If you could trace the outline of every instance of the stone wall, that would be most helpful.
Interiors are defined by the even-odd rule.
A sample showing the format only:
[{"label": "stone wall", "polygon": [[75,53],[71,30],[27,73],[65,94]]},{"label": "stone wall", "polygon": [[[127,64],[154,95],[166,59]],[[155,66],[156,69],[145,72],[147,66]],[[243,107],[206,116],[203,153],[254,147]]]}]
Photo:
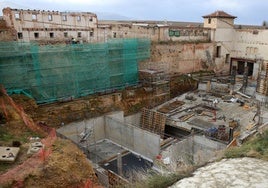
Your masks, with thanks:
[{"label": "stone wall", "polygon": [[0,17],[0,41],[11,41],[15,39],[16,39],[16,32],[14,33],[15,32],[11,29],[13,28],[8,27],[8,26],[4,20]]},{"label": "stone wall", "polygon": [[139,70],[146,69],[158,69],[163,70],[168,73],[186,73],[197,72],[201,70],[213,70],[214,66],[212,58],[213,56],[213,48],[214,48],[212,43],[183,43],[170,42],[166,43],[152,43],[151,53],[151,57],[148,61],[139,63]]}]

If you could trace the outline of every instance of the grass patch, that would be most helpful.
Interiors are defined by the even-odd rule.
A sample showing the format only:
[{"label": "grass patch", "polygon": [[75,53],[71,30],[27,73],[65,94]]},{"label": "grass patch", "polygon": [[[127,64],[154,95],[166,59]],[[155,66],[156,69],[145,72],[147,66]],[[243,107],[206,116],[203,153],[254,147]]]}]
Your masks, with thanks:
[{"label": "grass patch", "polygon": [[165,188],[172,185],[181,179],[186,177],[186,175],[184,175],[173,173],[175,174],[165,175],[166,176],[161,175],[157,175],[150,177],[146,183],[145,182],[145,187],[152,188]]},{"label": "grass patch", "polygon": [[11,146],[12,141],[19,141],[23,143],[28,142],[30,137],[37,137],[41,138],[42,136],[39,134],[29,130],[22,133],[18,135],[12,133],[12,131],[8,131],[5,127],[1,126],[0,127],[0,146],[3,145],[7,146]]},{"label": "grass patch", "polygon": [[7,131],[4,126],[0,126],[0,141],[4,142],[11,141],[9,140],[13,139],[14,136]]},{"label": "grass patch", "polygon": [[[0,135],[0,140],[4,142],[7,142],[13,139],[14,137],[14,136],[8,133],[2,132]],[[0,131],[1,133],[1,129]]]},{"label": "grass patch", "polygon": [[14,163],[2,162],[0,164],[0,174],[1,174],[5,172],[11,168],[15,167],[17,165],[21,164],[24,160],[28,158],[27,152],[28,148],[28,146],[24,144],[27,143],[28,143],[30,137],[37,137],[41,138],[41,135],[40,135],[29,130],[19,134],[15,134],[11,131],[13,130],[8,130],[7,127],[3,126],[0,126],[0,146],[8,147],[12,147],[13,143],[13,141],[17,141],[21,143],[20,150],[20,151],[15,162]]},{"label": "grass patch", "polygon": [[12,168],[12,164],[8,163],[0,163],[0,174],[7,171],[11,166]]},{"label": "grass patch", "polygon": [[153,173],[149,175],[145,175],[144,179],[138,182],[133,183],[131,187],[142,188],[146,187],[147,188],[165,188],[170,186],[182,179],[187,177],[191,176],[193,169],[189,170],[188,168],[188,170],[181,172],[177,172],[169,174],[162,175],[160,174]]},{"label": "grass patch", "polygon": [[255,137],[251,139],[245,143],[240,147],[236,147],[227,149],[224,154],[226,158],[230,158],[247,157],[252,157],[268,160],[268,130],[266,130],[261,136],[260,134]]}]

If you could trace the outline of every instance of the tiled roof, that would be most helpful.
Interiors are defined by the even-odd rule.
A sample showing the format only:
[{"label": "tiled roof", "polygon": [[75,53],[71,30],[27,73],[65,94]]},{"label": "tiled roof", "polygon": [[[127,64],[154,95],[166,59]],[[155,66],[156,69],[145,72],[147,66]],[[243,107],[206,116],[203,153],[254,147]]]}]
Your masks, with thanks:
[{"label": "tiled roof", "polygon": [[221,11],[217,11],[213,13],[208,15],[203,16],[203,18],[234,18],[232,19],[236,18],[236,17],[226,13],[227,12]]}]

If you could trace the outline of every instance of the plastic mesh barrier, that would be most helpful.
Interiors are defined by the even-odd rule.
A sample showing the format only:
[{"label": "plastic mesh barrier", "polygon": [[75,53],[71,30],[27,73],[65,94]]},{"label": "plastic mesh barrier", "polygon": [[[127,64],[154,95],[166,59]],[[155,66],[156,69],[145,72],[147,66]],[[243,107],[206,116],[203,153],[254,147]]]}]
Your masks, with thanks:
[{"label": "plastic mesh barrier", "polygon": [[4,42],[0,43],[0,83],[4,85],[9,94],[14,93],[21,93],[33,97],[39,103],[58,101],[85,96],[91,94],[117,89],[122,89],[128,86],[135,85],[138,81],[138,62],[146,59],[150,57],[150,41],[147,39],[118,39],[112,40],[105,43],[83,44],[53,45],[38,46],[37,44],[32,43]]}]

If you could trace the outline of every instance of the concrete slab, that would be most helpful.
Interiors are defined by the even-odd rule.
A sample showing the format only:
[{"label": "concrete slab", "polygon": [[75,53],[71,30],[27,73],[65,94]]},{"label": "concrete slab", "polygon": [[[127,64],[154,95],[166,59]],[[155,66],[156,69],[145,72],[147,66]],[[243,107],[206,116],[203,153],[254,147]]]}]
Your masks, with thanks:
[{"label": "concrete slab", "polygon": [[[122,174],[124,178],[131,179],[135,179],[135,173],[139,173],[140,171],[145,172],[149,169],[151,169],[153,165],[153,163],[145,159],[138,155],[136,155],[132,153],[129,153],[124,156],[122,156]],[[105,164],[101,165],[104,169],[110,170],[117,174],[118,174],[117,159],[115,159]]]},{"label": "concrete slab", "polygon": [[[112,158],[118,154],[116,153],[121,153],[127,150],[117,145],[111,141],[106,139],[103,140],[102,140],[93,145],[90,145],[88,148],[89,155],[88,153],[88,155],[89,159],[93,161],[94,163],[98,163],[102,161],[106,160],[110,158]],[[85,143],[83,147],[86,147]]]},{"label": "concrete slab", "polygon": [[0,161],[3,162],[13,162],[15,161],[18,154],[20,150],[20,148],[18,147],[0,147]]},{"label": "concrete slab", "polygon": [[37,153],[40,149],[44,147],[44,145],[40,142],[32,142],[34,143],[30,143],[29,150],[28,148],[27,154],[32,154]]},{"label": "concrete slab", "polygon": [[[241,131],[245,131],[248,124],[253,122],[253,118],[257,111],[256,107],[250,99],[246,103],[249,109],[244,108],[237,102],[227,102],[221,98],[213,96],[208,93],[196,92],[198,93],[192,93],[196,99],[195,101],[185,100],[185,94],[173,99],[174,101],[177,100],[184,101],[185,103],[177,113],[173,113],[170,115],[169,113],[165,114],[169,117],[167,120],[166,124],[183,129],[190,130],[193,126],[197,126],[204,129],[208,128],[213,125],[217,126],[220,125],[224,125],[228,127],[229,121],[235,120],[238,121],[241,126]],[[194,112],[196,114],[184,122],[179,118],[183,116]],[[214,107],[213,103],[209,102],[215,99],[219,100],[216,106],[216,111],[207,107]],[[241,98],[241,100],[245,100],[240,96],[232,96],[235,98]],[[215,122],[215,116],[218,117]],[[198,114],[198,111],[203,112]]]},{"label": "concrete slab", "polygon": [[216,125],[212,123],[198,118],[195,118],[188,122],[190,124],[194,126],[191,126],[197,129],[204,130],[204,131],[208,129],[213,127],[217,127]]}]

